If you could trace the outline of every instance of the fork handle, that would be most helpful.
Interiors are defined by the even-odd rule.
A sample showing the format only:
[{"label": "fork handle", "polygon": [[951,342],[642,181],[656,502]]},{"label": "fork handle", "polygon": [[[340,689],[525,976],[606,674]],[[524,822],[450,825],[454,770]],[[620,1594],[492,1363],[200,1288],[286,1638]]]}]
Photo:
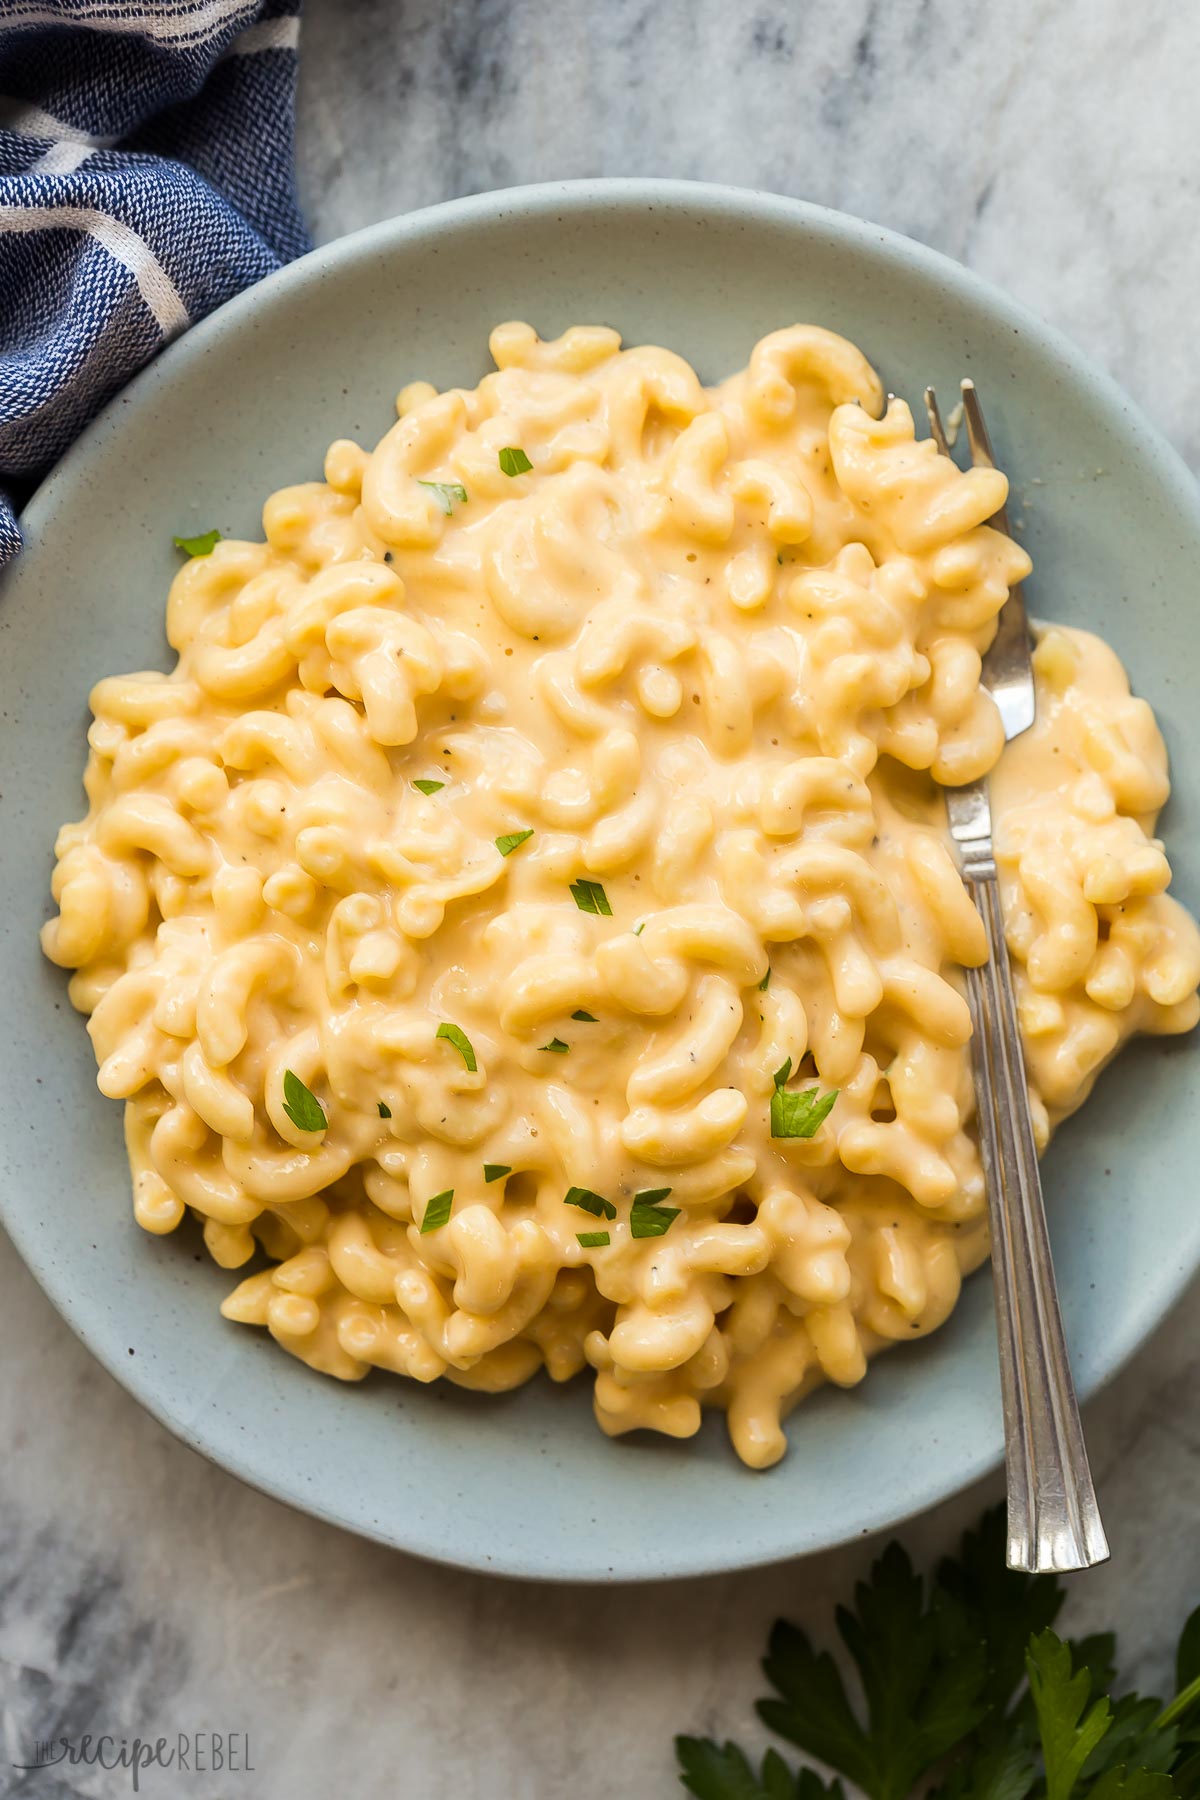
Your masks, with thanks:
[{"label": "fork handle", "polygon": [[990,951],[986,964],[965,970],[974,1037],[974,1071],[979,1135],[989,1206],[1007,1466],[1008,1566],[1027,1571],[1083,1569],[1108,1559],[1109,1550],[1096,1501],[1057,1298],[1000,897],[991,844],[973,846],[962,868],[985,926]]}]

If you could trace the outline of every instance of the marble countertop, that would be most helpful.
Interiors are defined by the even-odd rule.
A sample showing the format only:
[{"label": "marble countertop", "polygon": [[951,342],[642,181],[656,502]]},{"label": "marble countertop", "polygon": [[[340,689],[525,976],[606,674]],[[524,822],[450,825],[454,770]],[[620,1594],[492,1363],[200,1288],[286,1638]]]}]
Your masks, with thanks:
[{"label": "marble countertop", "polygon": [[[1200,466],[1200,373],[1192,355],[1200,234],[1187,227],[1200,186],[1194,127],[1200,24],[1167,0],[1122,1],[844,0],[837,8],[754,0],[555,0],[308,0],[302,43],[299,143],[301,191],[319,242],[396,212],[464,193],[552,177],[652,173],[759,186],[841,207],[928,241],[1000,283],[1061,327],[1124,383],[1194,466]],[[338,1533],[246,1489],[175,1442],[96,1366],[59,1320],[7,1245],[0,1245],[0,1434],[9,1451],[0,1470],[0,1795],[127,1795],[129,1775],[80,1769],[20,1779],[8,1766],[38,1737],[95,1732],[248,1732],[253,1774],[146,1775],[142,1792],[198,1800],[327,1800],[331,1794],[396,1795],[406,1800],[646,1800],[676,1792],[670,1738],[679,1729],[765,1742],[752,1711],[765,1632],[780,1609],[821,1633],[873,1545],[735,1578],[609,1590],[533,1587],[430,1567]],[[1086,1414],[1114,1563],[1071,1586],[1072,1630],[1121,1621],[1125,1668],[1142,1684],[1166,1682],[1171,1637],[1200,1593],[1200,1288]],[[999,1488],[995,1481],[919,1520],[908,1534],[917,1554],[936,1556]]]}]

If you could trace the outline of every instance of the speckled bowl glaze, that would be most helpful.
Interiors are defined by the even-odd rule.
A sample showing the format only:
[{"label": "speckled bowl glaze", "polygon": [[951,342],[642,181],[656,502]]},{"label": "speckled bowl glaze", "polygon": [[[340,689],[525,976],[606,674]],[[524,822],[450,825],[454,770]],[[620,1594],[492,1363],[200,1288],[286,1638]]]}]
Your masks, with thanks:
[{"label": "speckled bowl glaze", "polygon": [[[170,537],[216,525],[226,534],[259,536],[261,501],[278,485],[319,475],[326,444],[343,435],[372,444],[392,422],[394,393],[411,378],[473,384],[486,369],[488,329],[515,316],[552,335],[573,322],[602,322],[684,353],[710,381],[742,366],[759,335],[796,319],[822,322],[862,344],[892,389],[915,402],[929,380],[947,392],[968,372],[979,382],[1003,462],[1016,470],[1013,512],[1036,565],[1030,596],[1040,614],[1096,627],[1115,645],[1165,727],[1178,790],[1164,819],[1182,898],[1200,902],[1200,710],[1193,695],[1200,629],[1193,593],[1200,561],[1200,500],[1188,472],[1121,392],[1057,335],[954,263],[879,228],[781,198],[689,184],[619,181],[543,186],[467,199],[379,225],[315,252],[235,301],[174,345],[106,410],[37,495],[26,516],[27,549],[0,587],[0,967],[5,1004],[0,1059],[0,1206],[14,1242],[55,1305],[103,1364],[174,1433],[240,1477],[284,1501],[408,1551],[468,1567],[550,1579],[627,1580],[731,1569],[831,1546],[926,1508],[995,1465],[1002,1449],[990,1280],[977,1275],[944,1330],[877,1363],[858,1390],[818,1392],[792,1416],[789,1457],[766,1475],[739,1466],[715,1417],[692,1442],[604,1439],[593,1423],[586,1381],[558,1390],[543,1380],[500,1400],[381,1377],[350,1387],[322,1378],[217,1312],[231,1279],[200,1256],[193,1231],[156,1241],[132,1221],[119,1108],[98,1095],[90,1041],[38,946],[58,822],[80,815],[87,691],[103,673],[164,664],[163,602],[178,560]],[[1154,1327],[1200,1262],[1198,1054],[1187,1042],[1137,1045],[1053,1145],[1044,1170],[1066,1321],[1081,1390],[1093,1391]]]}]

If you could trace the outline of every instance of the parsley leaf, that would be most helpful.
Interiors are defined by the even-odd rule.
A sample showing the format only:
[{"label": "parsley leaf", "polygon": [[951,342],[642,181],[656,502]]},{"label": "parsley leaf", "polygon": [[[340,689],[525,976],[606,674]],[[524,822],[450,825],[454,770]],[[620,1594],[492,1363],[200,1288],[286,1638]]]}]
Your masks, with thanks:
[{"label": "parsley leaf", "polygon": [[427,1204],[420,1226],[420,1234],[424,1235],[445,1225],[450,1220],[454,1190],[449,1189],[431,1198]]},{"label": "parsley leaf", "polygon": [[533,466],[523,449],[516,447],[505,447],[499,451],[499,465],[502,472],[510,478],[531,471]]},{"label": "parsley leaf", "polygon": [[770,1133],[773,1138],[812,1138],[835,1104],[840,1090],[834,1089],[822,1096],[816,1087],[797,1092],[785,1090],[784,1085],[791,1071],[791,1061],[789,1057],[774,1076],[775,1087],[770,1101]]},{"label": "parsley leaf", "polygon": [[605,1247],[610,1244],[610,1234],[606,1231],[576,1233],[578,1243],[584,1248]]},{"label": "parsley leaf", "polygon": [[377,1102],[378,1115],[382,1119],[387,1119],[392,1117],[392,1111],[386,1103],[381,1100]]},{"label": "parsley leaf", "polygon": [[477,1061],[472,1045],[460,1027],[450,1022],[442,1022],[438,1027],[435,1035],[437,1039],[448,1041],[458,1050],[468,1071],[477,1072]]},{"label": "parsley leaf", "polygon": [[1026,1654],[1029,1689],[1045,1770],[1045,1800],[1067,1800],[1083,1786],[1091,1800],[1172,1800],[1179,1791],[1169,1773],[1176,1754],[1176,1732],[1166,1726],[1157,1701],[1129,1694],[1114,1702],[1104,1695],[1088,1703],[1097,1685],[1092,1658],[1099,1651],[1102,1673],[1111,1680],[1114,1672],[1106,1665],[1113,1639],[1094,1639],[1077,1646],[1065,1644],[1048,1628],[1031,1638]]},{"label": "parsley leaf", "polygon": [[595,915],[612,916],[612,910],[602,884],[589,880],[581,879],[569,885],[570,891],[578,908],[583,912]]},{"label": "parsley leaf", "polygon": [[512,1172],[512,1166],[484,1162],[484,1175],[485,1183],[490,1183],[503,1178]]},{"label": "parsley leaf", "polygon": [[769,964],[761,981],[757,984],[758,990],[764,992],[768,990],[770,984],[772,971]]},{"label": "parsley leaf", "polygon": [[442,781],[429,779],[417,779],[411,784],[426,796],[430,796],[444,788],[446,784]]},{"label": "parsley leaf", "polygon": [[680,1778],[685,1789],[699,1800],[759,1800],[764,1791],[742,1750],[730,1741],[721,1746],[711,1740],[678,1735],[675,1740],[675,1750],[682,1774]]},{"label": "parsley leaf", "polygon": [[633,1199],[630,1216],[630,1226],[631,1236],[636,1239],[658,1237],[665,1234],[682,1209],[663,1206],[657,1203],[666,1197],[673,1191],[668,1187],[655,1190],[647,1190],[636,1193]]},{"label": "parsley leaf", "polygon": [[204,557],[210,554],[218,542],[222,541],[222,534],[214,527],[207,532],[191,537],[174,536],[173,541],[175,546],[192,558]]},{"label": "parsley leaf", "polygon": [[555,1035],[546,1045],[538,1047],[541,1051],[559,1054],[569,1053],[570,1046]]},{"label": "parsley leaf", "polygon": [[680,1736],[675,1739],[676,1752],[682,1773],[680,1778],[685,1789],[699,1800],[845,1800],[841,1783],[835,1780],[827,1787],[812,1770],[804,1769],[795,1778],[775,1749],[767,1750],[760,1773],[757,1777],[745,1755],[733,1742],[719,1745],[713,1741]]},{"label": "parsley leaf", "polygon": [[966,1640],[938,1606],[926,1600],[923,1584],[900,1545],[892,1544],[874,1565],[869,1580],[856,1586],[854,1609],[838,1609],[837,1628],[858,1669],[868,1714],[865,1727],[853,1713],[840,1673],[828,1653],[815,1653],[803,1631],[781,1621],[772,1632],[764,1670],[782,1698],[761,1701],[757,1709],[766,1724],[846,1776],[874,1800],[905,1800],[916,1781],[981,1722],[986,1710],[979,1696],[987,1673],[982,1645]]},{"label": "parsley leaf", "polygon": [[608,1200],[590,1190],[573,1186],[565,1194],[563,1203],[579,1207],[597,1217],[603,1217],[611,1220],[616,1218],[616,1207]]},{"label": "parsley leaf", "polygon": [[571,1014],[571,1019],[581,1022],[589,1022],[593,1023],[598,1022],[596,1016],[582,1009],[578,1009]]},{"label": "parsley leaf", "polygon": [[1045,1761],[1046,1800],[1069,1800],[1085,1763],[1107,1733],[1111,1716],[1110,1702],[1105,1696],[1088,1705],[1093,1682],[1087,1668],[1073,1669],[1071,1649],[1048,1628],[1031,1638],[1026,1654],[1026,1667]]},{"label": "parsley leaf", "polygon": [[321,1105],[309,1088],[290,1069],[285,1071],[283,1079],[284,1113],[300,1131],[313,1132],[324,1130],[329,1122]]},{"label": "parsley leaf", "polygon": [[438,505],[446,516],[452,516],[455,502],[464,503],[468,502],[468,493],[461,483],[445,483],[420,479],[417,483],[431,490]]},{"label": "parsley leaf", "polygon": [[507,857],[521,845],[534,835],[534,828],[528,828],[520,831],[500,836],[494,840],[497,848],[503,857]]}]

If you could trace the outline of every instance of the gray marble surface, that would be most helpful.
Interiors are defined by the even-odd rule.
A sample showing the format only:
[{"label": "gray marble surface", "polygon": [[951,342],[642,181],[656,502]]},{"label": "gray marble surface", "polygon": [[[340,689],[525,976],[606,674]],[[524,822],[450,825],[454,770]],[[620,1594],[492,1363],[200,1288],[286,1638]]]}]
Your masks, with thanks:
[{"label": "gray marble surface", "polygon": [[[309,0],[304,30],[299,130],[302,191],[318,240],[447,196],[550,177],[654,173],[767,187],[847,209],[929,241],[1002,284],[1061,326],[1125,384],[1197,468],[1200,462],[1200,374],[1194,358],[1194,296],[1200,287],[1195,96],[1200,70],[1200,19],[1169,0],[1008,0],[840,0],[836,6],[723,0]],[[351,1539],[250,1492],[176,1443],[90,1361],[6,1247],[0,1247],[0,1436],[9,1450],[0,1467],[0,1794],[109,1796],[130,1792],[128,1776],[81,1770],[21,1779],[9,1767],[37,1738],[102,1730],[151,1736],[182,1731],[249,1732],[254,1774],[145,1776],[142,1792],[207,1800],[324,1800],[344,1793],[421,1800],[646,1800],[675,1792],[670,1735],[683,1728],[763,1740],[751,1714],[764,1633],[779,1608],[817,1629],[872,1551],[868,1546],[739,1578],[603,1591],[529,1587],[432,1568]],[[1166,1681],[1170,1636],[1200,1594],[1200,1290],[1195,1289],[1146,1349],[1087,1411],[1100,1492],[1116,1555],[1110,1567],[1072,1585],[1071,1625],[1080,1631],[1120,1618],[1127,1666],[1140,1682]],[[910,1532],[918,1553],[938,1554],[996,1484],[926,1516]]]}]

